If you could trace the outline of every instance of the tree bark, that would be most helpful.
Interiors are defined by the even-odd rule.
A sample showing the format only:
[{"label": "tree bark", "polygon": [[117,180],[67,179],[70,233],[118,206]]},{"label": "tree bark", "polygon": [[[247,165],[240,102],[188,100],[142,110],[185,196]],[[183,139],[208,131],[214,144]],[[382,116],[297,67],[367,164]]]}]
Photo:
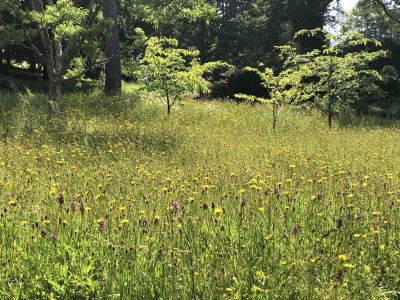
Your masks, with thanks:
[{"label": "tree bark", "polygon": [[59,117],[60,113],[61,88],[61,79],[51,78],[49,80],[49,84],[48,105],[48,117],[51,118],[55,118]]},{"label": "tree bark", "polygon": [[106,39],[105,48],[105,56],[108,61],[105,66],[105,84],[104,89],[106,94],[111,95],[121,95],[121,75],[120,52],[120,46],[118,30],[117,15],[117,5],[116,0],[103,0],[103,14],[104,18],[109,18],[113,20],[113,25],[110,34]]}]

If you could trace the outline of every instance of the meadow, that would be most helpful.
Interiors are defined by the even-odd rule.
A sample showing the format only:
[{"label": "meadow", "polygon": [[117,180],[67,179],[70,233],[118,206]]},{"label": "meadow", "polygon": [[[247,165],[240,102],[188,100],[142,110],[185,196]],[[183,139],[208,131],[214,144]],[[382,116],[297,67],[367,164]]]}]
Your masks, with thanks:
[{"label": "meadow", "polygon": [[329,131],[325,119],[313,114],[290,110],[281,115],[275,133],[271,129],[268,106],[241,104],[219,101],[188,101],[173,108],[171,116],[166,116],[166,108],[133,92],[120,98],[107,98],[97,93],[71,94],[64,97],[61,118],[49,121],[45,114],[46,95],[26,93],[1,95],[0,152],[0,299],[398,299],[400,295],[400,122],[350,117],[338,122]]}]

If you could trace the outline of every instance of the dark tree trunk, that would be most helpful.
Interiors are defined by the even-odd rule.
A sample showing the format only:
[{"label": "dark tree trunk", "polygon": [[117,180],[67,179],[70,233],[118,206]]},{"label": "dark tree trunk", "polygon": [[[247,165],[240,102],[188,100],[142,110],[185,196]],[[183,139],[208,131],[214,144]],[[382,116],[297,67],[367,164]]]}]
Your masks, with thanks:
[{"label": "dark tree trunk", "polygon": [[51,118],[55,118],[59,117],[60,113],[61,90],[61,79],[56,79],[50,78],[49,83],[48,105],[48,116]]},{"label": "dark tree trunk", "polygon": [[36,66],[37,61],[35,56],[33,52],[31,51],[30,50],[28,54],[29,66],[30,64],[29,70],[32,72],[36,72],[37,69]]},{"label": "dark tree trunk", "polygon": [[10,48],[6,48],[5,52],[6,56],[6,65],[9,67],[11,67],[11,50]]},{"label": "dark tree trunk", "polygon": [[103,0],[103,14],[104,18],[110,18],[114,21],[110,35],[106,38],[105,49],[105,56],[108,61],[105,67],[105,85],[104,89],[106,94],[111,95],[121,95],[121,75],[120,52],[120,47],[118,31],[117,14],[117,5],[116,0]]}]

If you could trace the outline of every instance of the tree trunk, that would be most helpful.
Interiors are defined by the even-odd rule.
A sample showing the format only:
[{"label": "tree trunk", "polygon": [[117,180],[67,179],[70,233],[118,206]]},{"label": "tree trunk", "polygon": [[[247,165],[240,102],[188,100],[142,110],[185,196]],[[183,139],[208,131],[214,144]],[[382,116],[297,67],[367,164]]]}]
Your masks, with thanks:
[{"label": "tree trunk", "polygon": [[60,79],[56,79],[50,78],[49,83],[48,105],[48,117],[51,118],[55,118],[59,117],[60,113],[60,109],[61,91],[61,81]]},{"label": "tree trunk", "polygon": [[328,125],[331,130],[332,127],[332,117],[333,115],[331,111],[329,111],[328,114]]},{"label": "tree trunk", "polygon": [[121,75],[120,52],[120,47],[118,31],[117,14],[117,5],[116,0],[103,0],[103,14],[104,18],[110,18],[114,21],[110,35],[106,38],[105,47],[105,56],[108,60],[105,67],[105,84],[104,89],[106,94],[111,95],[121,95]]}]

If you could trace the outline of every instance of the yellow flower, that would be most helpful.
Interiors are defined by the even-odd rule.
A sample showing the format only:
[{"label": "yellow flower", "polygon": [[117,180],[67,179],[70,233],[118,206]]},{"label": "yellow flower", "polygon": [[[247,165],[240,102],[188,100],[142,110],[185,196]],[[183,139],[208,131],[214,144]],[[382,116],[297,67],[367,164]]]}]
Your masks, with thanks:
[{"label": "yellow flower", "polygon": [[347,195],[347,198],[353,198],[355,196],[351,193]]},{"label": "yellow flower", "polygon": [[347,255],[343,254],[339,255],[338,254],[338,258],[339,260],[343,260],[344,261],[348,259]]},{"label": "yellow flower", "polygon": [[368,265],[367,264],[364,268],[364,270],[367,274],[368,273],[371,271],[371,267]]},{"label": "yellow flower", "polygon": [[355,236],[356,238],[361,236],[361,234],[354,234],[354,238]]},{"label": "yellow flower", "polygon": [[346,268],[355,268],[356,265],[351,264],[347,263],[346,262],[343,266]]},{"label": "yellow flower", "polygon": [[218,214],[222,213],[223,212],[222,208],[218,207],[217,206],[214,210],[215,213]]},{"label": "yellow flower", "polygon": [[124,206],[120,206],[119,209],[121,211],[123,211],[127,208]]},{"label": "yellow flower", "polygon": [[259,287],[255,285],[253,285],[251,291],[254,293],[259,292],[264,290]]},{"label": "yellow flower", "polygon": [[23,226],[27,224],[29,222],[25,221],[21,221],[20,224]]},{"label": "yellow flower", "polygon": [[264,212],[265,208],[264,207],[260,207],[258,208],[260,212]]}]

